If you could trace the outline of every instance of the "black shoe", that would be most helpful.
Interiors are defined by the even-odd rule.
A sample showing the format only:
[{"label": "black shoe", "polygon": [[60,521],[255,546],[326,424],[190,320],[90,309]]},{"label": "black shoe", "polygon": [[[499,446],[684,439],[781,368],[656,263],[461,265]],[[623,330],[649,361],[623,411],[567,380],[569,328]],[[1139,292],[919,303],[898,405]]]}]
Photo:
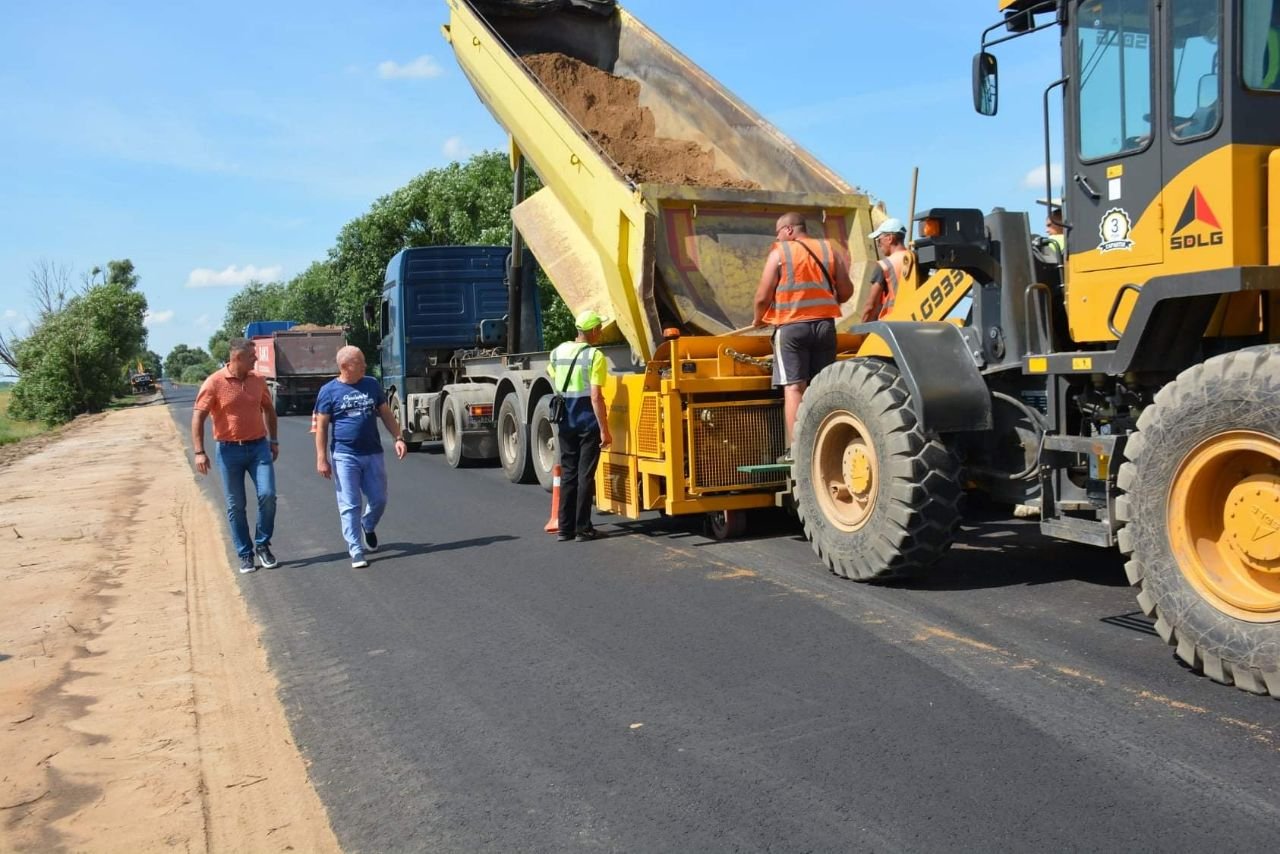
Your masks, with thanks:
[{"label": "black shoe", "polygon": [[254,572],[258,568],[252,555],[245,557],[241,557],[239,560],[239,573],[246,574]]},{"label": "black shoe", "polygon": [[573,534],[561,533],[557,535],[557,542],[566,542],[573,541],[575,538]]},{"label": "black shoe", "polygon": [[263,568],[273,568],[278,565],[278,561],[271,551],[267,544],[257,546],[256,551],[257,557]]},{"label": "black shoe", "polygon": [[599,531],[593,528],[590,528],[577,532],[577,541],[590,541],[602,538],[604,536]]},{"label": "black shoe", "polygon": [[376,552],[378,548],[378,537],[374,531],[364,531],[364,539],[367,551],[372,552]]}]

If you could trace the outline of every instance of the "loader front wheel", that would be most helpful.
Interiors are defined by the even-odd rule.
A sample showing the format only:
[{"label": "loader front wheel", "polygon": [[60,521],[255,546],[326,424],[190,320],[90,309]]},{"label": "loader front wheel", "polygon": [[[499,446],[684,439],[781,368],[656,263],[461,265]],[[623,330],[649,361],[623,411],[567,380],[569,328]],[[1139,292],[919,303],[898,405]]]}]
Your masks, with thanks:
[{"label": "loader front wheel", "polygon": [[926,436],[919,427],[904,380],[895,366],[878,360],[857,358],[835,363],[817,375],[805,393],[797,417],[793,446],[796,507],[806,534],[817,554],[834,573],[855,580],[876,580],[931,567],[950,547],[959,518],[961,490],[958,458],[941,440]]},{"label": "loader front wheel", "polygon": [[1270,345],[1217,356],[1183,372],[1157,394],[1154,405],[1145,409],[1127,445],[1118,483],[1124,492],[1117,504],[1117,515],[1128,524],[1120,532],[1120,549],[1129,555],[1126,571],[1144,611],[1156,619],[1156,629],[1187,665],[1219,682],[1280,699],[1280,346]]}]

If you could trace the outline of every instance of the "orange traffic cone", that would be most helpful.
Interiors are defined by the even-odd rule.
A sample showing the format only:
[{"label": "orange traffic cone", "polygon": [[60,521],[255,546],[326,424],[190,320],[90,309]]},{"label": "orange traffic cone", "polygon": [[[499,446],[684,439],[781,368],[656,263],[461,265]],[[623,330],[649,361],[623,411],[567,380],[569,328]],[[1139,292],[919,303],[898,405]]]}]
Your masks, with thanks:
[{"label": "orange traffic cone", "polygon": [[317,432],[317,415],[314,411],[311,415],[310,430],[309,432],[313,434]]},{"label": "orange traffic cone", "polygon": [[550,518],[543,530],[548,533],[559,533],[558,510],[560,499],[561,475],[561,466],[557,464],[553,466],[553,482]]}]

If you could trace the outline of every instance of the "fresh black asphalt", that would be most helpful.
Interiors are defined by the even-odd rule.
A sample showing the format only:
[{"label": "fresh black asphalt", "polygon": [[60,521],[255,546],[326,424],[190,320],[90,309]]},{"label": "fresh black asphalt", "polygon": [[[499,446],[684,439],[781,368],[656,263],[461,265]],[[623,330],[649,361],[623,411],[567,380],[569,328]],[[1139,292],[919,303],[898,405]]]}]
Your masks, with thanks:
[{"label": "fresh black asphalt", "polygon": [[[608,540],[561,544],[544,532],[550,497],[537,486],[512,486],[499,468],[450,469],[440,454],[420,451],[399,464],[389,456],[391,506],[378,532],[383,546],[366,570],[352,570],[344,550],[331,485],[316,474],[307,417],[282,418],[276,551],[282,565],[238,579],[264,634],[296,740],[346,851],[1140,851],[1272,850],[1280,836],[1280,703],[1216,685],[1181,668],[1138,610],[1115,553],[1039,540],[1032,524],[979,519],[932,578],[888,586],[859,585],[830,576],[787,518],[764,518],[747,539],[716,544],[689,522],[597,520]],[[192,390],[170,386],[169,407],[187,437]],[[213,476],[204,481],[221,504]]]}]

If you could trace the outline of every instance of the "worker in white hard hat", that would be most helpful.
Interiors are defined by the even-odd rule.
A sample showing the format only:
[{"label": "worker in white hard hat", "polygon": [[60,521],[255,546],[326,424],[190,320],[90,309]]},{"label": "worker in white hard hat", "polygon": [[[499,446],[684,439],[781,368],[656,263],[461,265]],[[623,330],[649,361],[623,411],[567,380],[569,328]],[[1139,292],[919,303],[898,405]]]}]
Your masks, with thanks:
[{"label": "worker in white hard hat", "polygon": [[904,262],[908,255],[906,244],[906,229],[901,220],[889,217],[875,230],[867,236],[874,241],[881,256],[877,264],[861,313],[861,322],[870,322],[884,316],[892,310],[904,269]]},{"label": "worker in white hard hat", "polygon": [[604,319],[593,310],[584,310],[575,317],[576,339],[562,343],[551,352],[548,368],[556,393],[564,398],[563,415],[557,426],[561,473],[560,501],[558,507],[558,538],[560,542],[593,540],[601,536],[593,525],[591,516],[595,494],[595,476],[601,451],[612,444],[603,391],[607,373],[607,360],[597,346],[603,331]]}]

